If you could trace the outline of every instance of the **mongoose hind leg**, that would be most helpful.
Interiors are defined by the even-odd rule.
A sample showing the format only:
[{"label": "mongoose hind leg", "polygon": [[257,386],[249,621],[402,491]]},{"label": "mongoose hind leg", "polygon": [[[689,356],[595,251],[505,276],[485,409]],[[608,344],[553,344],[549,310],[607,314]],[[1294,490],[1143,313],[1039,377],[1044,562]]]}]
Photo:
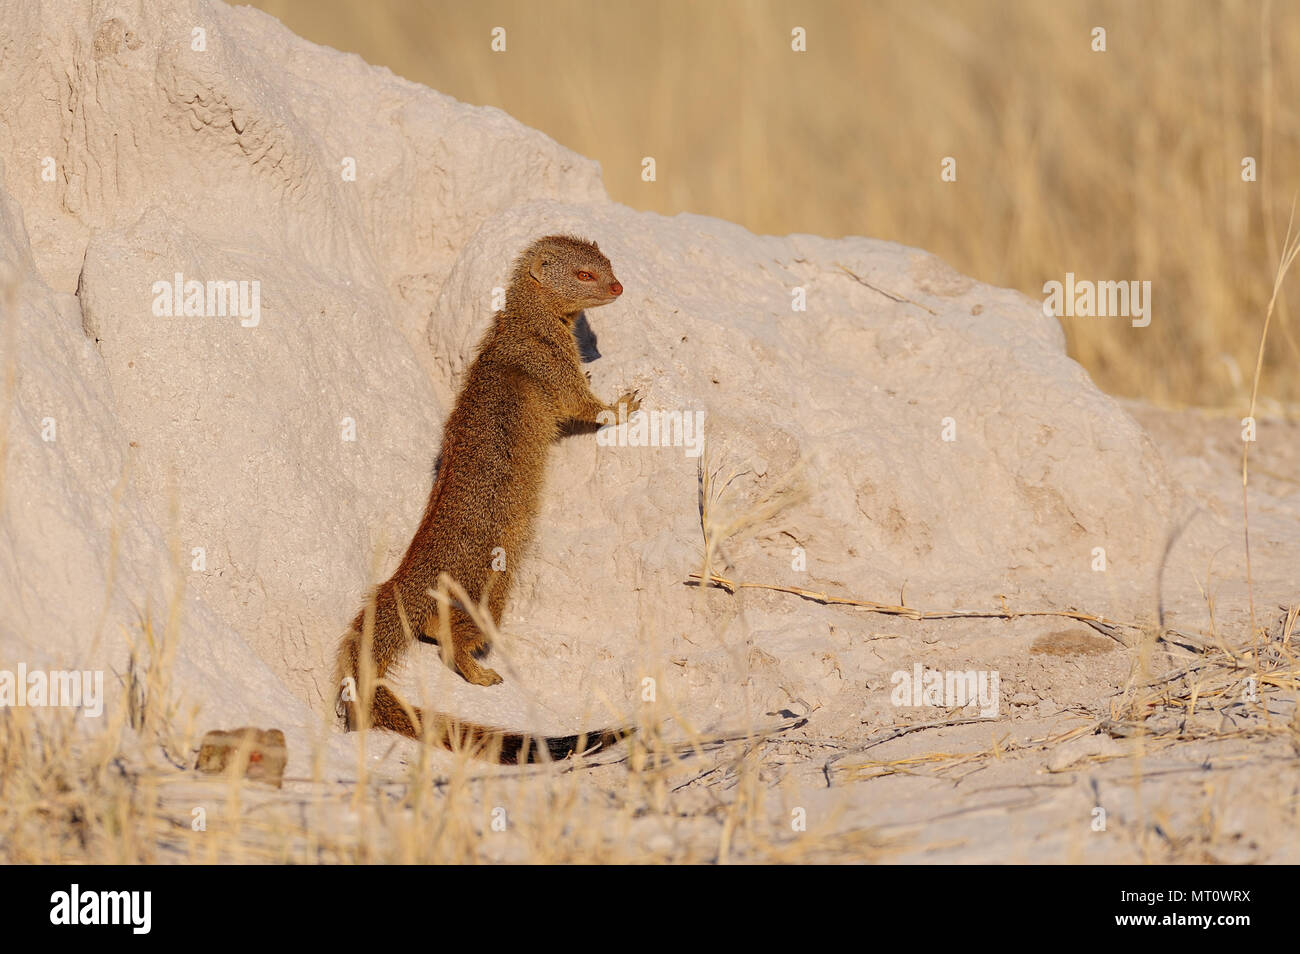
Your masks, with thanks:
[{"label": "mongoose hind leg", "polygon": [[486,686],[502,683],[502,678],[495,670],[481,665],[476,658],[488,650],[488,640],[466,613],[455,613],[453,617],[451,629],[452,635],[454,668],[471,684]]},{"label": "mongoose hind leg", "polygon": [[484,686],[496,685],[503,681],[502,677],[493,669],[483,666],[475,659],[473,654],[462,646],[458,645],[453,657],[453,665],[456,670],[464,679],[472,684]]},{"label": "mongoose hind leg", "polygon": [[[472,684],[486,686],[495,685],[504,681],[497,672],[480,664],[475,657],[486,653],[489,647],[487,639],[469,616],[461,610],[453,608],[450,623],[450,648],[443,647],[443,655],[449,666]],[[431,613],[426,623],[425,632],[433,641],[438,641],[438,613]]]}]

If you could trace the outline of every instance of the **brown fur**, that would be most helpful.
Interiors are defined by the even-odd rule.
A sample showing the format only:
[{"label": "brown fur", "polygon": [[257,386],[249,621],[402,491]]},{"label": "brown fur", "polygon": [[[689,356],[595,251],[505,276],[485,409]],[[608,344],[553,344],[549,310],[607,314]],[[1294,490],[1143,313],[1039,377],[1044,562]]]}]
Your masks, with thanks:
[{"label": "brown fur", "polygon": [[[622,291],[610,264],[594,243],[554,234],[533,242],[515,262],[504,305],[482,340],[445,428],[436,475],[423,518],[396,572],[377,588],[341,643],[338,659],[338,683],[351,676],[360,699],[366,686],[373,685],[369,708],[370,725],[418,738],[427,727],[430,741],[448,748],[472,747],[476,753],[502,762],[539,761],[543,747],[550,758],[560,758],[586,747],[601,748],[628,733],[608,729],[581,736],[535,739],[408,707],[380,682],[401,659],[416,637],[439,640],[439,605],[432,595],[443,572],[457,582],[476,605],[485,600],[492,621],[499,623],[519,558],[531,538],[550,445],[569,422],[593,424],[601,411],[632,413],[640,404],[634,391],[609,405],[590,392],[571,325],[579,311],[613,302]],[[490,647],[463,607],[454,601],[447,611],[450,639],[443,652],[451,667],[471,683],[487,686],[501,682],[501,676],[477,661]],[[344,713],[349,730],[360,727],[362,705],[344,698]],[[505,570],[492,570],[493,549],[504,548]],[[362,666],[362,649],[369,631],[372,665]]]}]

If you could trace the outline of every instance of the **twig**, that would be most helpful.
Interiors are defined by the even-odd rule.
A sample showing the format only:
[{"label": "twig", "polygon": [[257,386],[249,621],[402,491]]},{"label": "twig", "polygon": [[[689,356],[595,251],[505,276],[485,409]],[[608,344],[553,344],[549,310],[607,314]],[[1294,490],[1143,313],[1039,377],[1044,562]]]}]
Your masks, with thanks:
[{"label": "twig", "polygon": [[855,281],[893,301],[900,303],[906,303],[922,309],[932,315],[938,314],[928,307],[896,293],[883,289],[864,279],[840,263],[835,263],[838,267]]},{"label": "twig", "polygon": [[[757,588],[792,594],[808,600],[829,605],[848,605],[887,615],[898,616],[915,620],[969,618],[1013,619],[1023,617],[1064,617],[1084,622],[1123,645],[1128,645],[1108,628],[1120,627],[1140,631],[1141,626],[1077,611],[1059,610],[1037,610],[1017,611],[1004,608],[1000,609],[968,611],[924,611],[910,607],[842,597],[792,586],[732,581],[712,573],[708,582],[731,593],[741,588]],[[699,573],[691,573],[689,578],[699,581],[704,579]]]},{"label": "twig", "polygon": [[[662,750],[651,754],[685,758],[703,752],[712,751],[726,744],[736,742],[759,742],[771,740],[775,736],[805,726],[809,721],[807,717],[798,717],[769,727],[752,731],[740,730],[722,730],[712,733],[700,733],[702,738],[695,740],[684,740],[666,743]],[[629,751],[616,757],[597,761],[589,759],[577,760],[567,759],[560,762],[560,771],[568,772],[578,767],[589,768],[619,764],[627,761],[632,756]]]}]

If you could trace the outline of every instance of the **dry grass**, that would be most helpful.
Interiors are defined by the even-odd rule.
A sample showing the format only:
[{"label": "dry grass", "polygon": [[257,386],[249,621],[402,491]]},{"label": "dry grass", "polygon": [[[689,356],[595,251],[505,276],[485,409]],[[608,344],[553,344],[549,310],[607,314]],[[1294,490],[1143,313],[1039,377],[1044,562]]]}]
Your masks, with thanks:
[{"label": "dry grass", "polygon": [[[767,0],[601,4],[582,1],[459,0],[255,0],[307,39],[350,51],[467,102],[497,106],[600,163],[612,198],[640,209],[714,214],[764,233],[858,234],[895,240],[940,254],[962,272],[1042,298],[1042,283],[1070,272],[1096,280],[1151,280],[1155,318],[1146,329],[1115,319],[1063,319],[1071,350],[1105,390],[1169,403],[1244,407],[1249,400],[1257,334],[1247,318],[1263,312],[1292,196],[1300,187],[1300,84],[1288,58],[1300,45],[1300,5],[1259,0],[1169,0],[1044,3],[1037,0],[834,0],[792,3]],[[1277,300],[1278,347],[1265,360],[1261,394],[1271,400],[1300,401],[1300,379],[1280,372],[1300,358],[1300,330],[1285,295]],[[939,162],[946,155],[958,159],[958,182],[940,182]],[[1096,25],[1108,30],[1108,52],[1091,53],[1089,31]],[[488,50],[493,26],[507,28],[508,53]],[[790,28],[808,30],[808,52],[790,52]],[[641,182],[641,158],[656,157],[658,181]],[[1244,156],[1258,160],[1258,182],[1240,179]]]},{"label": "dry grass", "polygon": [[[286,778],[282,792],[241,780],[233,769],[225,778],[203,777],[190,770],[197,739],[175,745],[169,724],[148,710],[138,730],[125,717],[134,710],[125,690],[99,726],[72,712],[11,707],[0,711],[0,860],[4,863],[468,863],[496,861],[535,863],[643,863],[868,859],[875,851],[869,831],[838,830],[833,817],[794,833],[781,789],[771,786],[770,742],[764,738],[667,740],[654,724],[645,724],[630,746],[599,758],[504,770],[462,756],[432,760],[423,748],[399,778],[369,776],[364,752],[389,748],[393,738],[376,732],[359,741],[358,778],[332,778],[323,770],[320,750],[290,764],[312,767],[306,776]],[[680,812],[681,790],[696,785],[701,794],[689,816]],[[151,681],[144,697],[165,700],[168,686]],[[160,668],[146,665],[155,680]]]}]

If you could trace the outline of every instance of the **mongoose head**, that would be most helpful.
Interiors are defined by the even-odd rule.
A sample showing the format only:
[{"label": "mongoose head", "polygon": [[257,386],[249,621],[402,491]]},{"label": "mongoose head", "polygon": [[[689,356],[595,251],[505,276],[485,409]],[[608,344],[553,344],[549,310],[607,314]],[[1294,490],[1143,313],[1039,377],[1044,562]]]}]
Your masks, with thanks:
[{"label": "mongoose head", "polygon": [[563,314],[572,315],[582,310],[611,303],[622,294],[623,288],[613,273],[611,264],[595,243],[568,235],[550,235],[533,242],[521,255],[516,265],[515,281],[527,283],[532,291],[543,296]]}]

